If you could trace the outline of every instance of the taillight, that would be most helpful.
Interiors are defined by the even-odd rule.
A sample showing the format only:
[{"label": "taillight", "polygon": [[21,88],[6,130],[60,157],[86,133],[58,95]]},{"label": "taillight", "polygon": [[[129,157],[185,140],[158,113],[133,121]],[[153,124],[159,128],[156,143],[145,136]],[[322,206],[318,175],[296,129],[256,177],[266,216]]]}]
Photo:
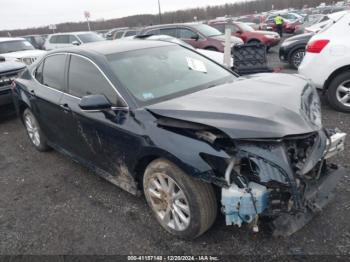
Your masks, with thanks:
[{"label": "taillight", "polygon": [[313,53],[320,53],[326,46],[330,41],[328,40],[314,40],[309,43],[306,48],[306,52]]}]

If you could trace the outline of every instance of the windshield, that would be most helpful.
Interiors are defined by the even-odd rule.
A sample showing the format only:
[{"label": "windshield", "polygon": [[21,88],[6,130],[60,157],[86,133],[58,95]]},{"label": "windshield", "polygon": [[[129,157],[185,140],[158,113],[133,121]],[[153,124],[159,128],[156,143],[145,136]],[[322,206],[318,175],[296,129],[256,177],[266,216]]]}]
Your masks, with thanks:
[{"label": "windshield", "polygon": [[238,23],[238,25],[242,31],[243,32],[251,32],[255,31],[252,27],[244,23]]},{"label": "windshield", "polygon": [[236,77],[229,71],[200,55],[183,47],[171,45],[169,46],[145,49],[110,55],[107,58],[114,73],[125,88],[127,88],[136,99],[140,105],[147,105],[194,92],[203,89],[228,82],[232,82]]},{"label": "windshield", "polygon": [[92,33],[86,33],[84,34],[78,34],[78,36],[83,43],[88,43],[93,42],[104,41],[103,37],[100,36],[100,35]]},{"label": "windshield", "polygon": [[199,24],[197,25],[190,25],[194,28],[199,31],[199,32],[207,37],[211,37],[221,35],[223,34],[218,30],[210,26],[203,24]]},{"label": "windshield", "polygon": [[12,41],[0,42],[0,54],[14,52],[28,50],[33,50],[35,49],[28,41],[24,40],[14,40],[16,41]]}]

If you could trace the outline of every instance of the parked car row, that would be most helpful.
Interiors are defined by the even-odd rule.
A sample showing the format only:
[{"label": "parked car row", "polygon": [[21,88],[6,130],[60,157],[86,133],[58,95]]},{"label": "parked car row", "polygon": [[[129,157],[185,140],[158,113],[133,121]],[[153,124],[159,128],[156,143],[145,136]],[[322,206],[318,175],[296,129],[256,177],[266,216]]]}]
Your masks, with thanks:
[{"label": "parked car row", "polygon": [[27,65],[29,65],[33,63],[38,57],[42,56],[45,52],[45,51],[35,49],[33,45],[29,42],[23,38],[17,38],[1,37],[0,40],[0,56],[2,56],[6,61],[10,61],[21,62]]},{"label": "parked car row", "polygon": [[217,29],[224,34],[227,26],[229,26],[231,30],[233,36],[237,37],[242,39],[244,43],[264,44],[268,49],[279,44],[280,40],[280,36],[277,33],[268,31],[255,30],[250,26],[245,23],[240,22],[236,22],[229,19],[223,20],[213,20],[208,22],[209,25]]}]

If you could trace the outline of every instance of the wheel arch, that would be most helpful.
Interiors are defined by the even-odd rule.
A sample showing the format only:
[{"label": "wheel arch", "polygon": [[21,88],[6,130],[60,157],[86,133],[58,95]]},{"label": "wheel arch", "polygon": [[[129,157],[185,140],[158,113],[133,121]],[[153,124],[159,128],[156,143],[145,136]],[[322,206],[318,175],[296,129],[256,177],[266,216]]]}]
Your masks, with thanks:
[{"label": "wheel arch", "polygon": [[219,50],[216,46],[210,45],[211,46],[207,46],[203,49],[208,50],[213,50],[213,52],[215,48],[216,51],[220,51]]},{"label": "wheel arch", "polygon": [[340,74],[344,72],[350,71],[350,65],[346,65],[344,66],[343,66],[335,70],[328,78],[325,82],[324,87],[325,92],[327,90],[328,90],[330,84],[335,77]]},{"label": "wheel arch", "polygon": [[[142,183],[144,174],[146,169],[151,162],[157,159],[163,159],[168,161],[174,164],[189,176],[196,178],[206,183],[211,184],[214,186],[223,187],[226,183],[223,174],[219,174],[214,171],[214,168],[211,163],[200,156],[202,166],[191,163],[188,159],[176,156],[166,151],[161,150],[157,150],[152,152],[145,152],[143,155],[139,156],[132,168],[132,172],[134,179],[137,183],[139,188],[142,188]],[[217,156],[211,155],[211,157],[216,157],[221,158],[221,156]],[[203,166],[207,166],[207,168],[203,170]]]},{"label": "wheel arch", "polygon": [[298,45],[294,47],[289,51],[288,56],[288,60],[289,64],[291,62],[291,58],[294,52],[298,50],[299,49],[304,49],[304,50],[306,49],[306,45]]},{"label": "wheel arch", "polygon": [[248,40],[247,43],[257,42],[262,43],[264,43],[262,41],[256,38],[252,38]]}]

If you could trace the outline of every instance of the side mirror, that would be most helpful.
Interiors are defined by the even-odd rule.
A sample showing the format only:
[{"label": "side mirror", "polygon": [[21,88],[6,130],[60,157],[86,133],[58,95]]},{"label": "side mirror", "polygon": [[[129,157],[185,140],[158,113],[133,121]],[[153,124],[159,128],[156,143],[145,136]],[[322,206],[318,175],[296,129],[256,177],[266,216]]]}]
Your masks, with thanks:
[{"label": "side mirror", "polygon": [[90,95],[82,97],[79,106],[82,110],[89,111],[99,111],[111,109],[112,105],[108,99],[103,95]]},{"label": "side mirror", "polygon": [[79,46],[81,44],[77,41],[73,41],[72,44],[76,46]]},{"label": "side mirror", "polygon": [[191,35],[191,39],[193,39],[197,41],[199,40],[199,36],[200,35],[196,34],[192,36]]},{"label": "side mirror", "polygon": [[236,30],[236,34],[240,34],[238,35],[242,34],[242,31],[238,30],[237,32]]}]

